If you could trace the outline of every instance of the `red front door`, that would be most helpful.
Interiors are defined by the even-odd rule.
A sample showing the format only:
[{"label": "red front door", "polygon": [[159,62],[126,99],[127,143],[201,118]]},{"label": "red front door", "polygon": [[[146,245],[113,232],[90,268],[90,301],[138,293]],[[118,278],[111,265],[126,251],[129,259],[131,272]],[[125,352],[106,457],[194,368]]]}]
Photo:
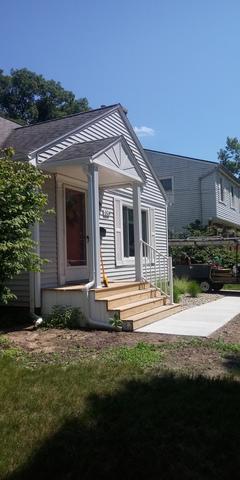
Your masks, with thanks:
[{"label": "red front door", "polygon": [[75,189],[65,188],[65,213],[66,235],[66,276],[67,281],[75,281],[85,279],[88,277],[87,268],[87,240],[86,223],[86,196],[85,192]]}]

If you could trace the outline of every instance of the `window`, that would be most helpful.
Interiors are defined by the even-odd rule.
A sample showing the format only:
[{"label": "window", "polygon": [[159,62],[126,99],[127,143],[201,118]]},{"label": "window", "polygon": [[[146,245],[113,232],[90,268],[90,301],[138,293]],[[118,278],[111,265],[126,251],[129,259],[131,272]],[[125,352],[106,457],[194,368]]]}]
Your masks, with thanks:
[{"label": "window", "polygon": [[[135,253],[134,242],[134,226],[133,213],[133,209],[123,204],[122,210],[123,216],[123,249],[125,258],[134,257]],[[148,215],[146,210],[141,210],[142,224],[142,237],[143,241],[148,242]]]},{"label": "window", "polygon": [[234,188],[231,184],[230,189],[230,193],[231,207],[234,208],[235,206],[234,190]]},{"label": "window", "polygon": [[[134,265],[135,261],[134,230],[134,219],[132,202],[115,196],[114,201],[114,212],[115,246],[115,258],[116,266],[129,265]],[[149,244],[155,249],[156,238],[155,229],[155,208],[150,206],[142,206],[141,212],[142,228],[142,237],[143,241]],[[147,248],[143,249],[143,256],[147,258],[149,256],[149,252]]]},{"label": "window", "polygon": [[220,192],[220,201],[223,202],[224,202],[224,189],[223,180],[221,177],[219,182]]},{"label": "window", "polygon": [[172,193],[173,191],[173,182],[171,177],[167,178],[160,178],[160,181],[163,187],[167,194],[168,193]]}]

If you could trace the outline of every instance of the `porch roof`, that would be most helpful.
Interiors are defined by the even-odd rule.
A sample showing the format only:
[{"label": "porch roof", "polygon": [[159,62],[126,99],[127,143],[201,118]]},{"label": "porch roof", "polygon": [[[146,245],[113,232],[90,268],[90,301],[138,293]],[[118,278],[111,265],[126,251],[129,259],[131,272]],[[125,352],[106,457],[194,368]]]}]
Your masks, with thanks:
[{"label": "porch roof", "polygon": [[69,174],[75,178],[80,174],[81,178],[86,175],[86,166],[93,163],[99,166],[100,182],[101,186],[118,186],[128,184],[133,182],[144,183],[146,179],[145,175],[134,156],[125,139],[122,135],[93,141],[73,144],[55,155],[52,158],[41,163],[41,168],[57,173]]}]

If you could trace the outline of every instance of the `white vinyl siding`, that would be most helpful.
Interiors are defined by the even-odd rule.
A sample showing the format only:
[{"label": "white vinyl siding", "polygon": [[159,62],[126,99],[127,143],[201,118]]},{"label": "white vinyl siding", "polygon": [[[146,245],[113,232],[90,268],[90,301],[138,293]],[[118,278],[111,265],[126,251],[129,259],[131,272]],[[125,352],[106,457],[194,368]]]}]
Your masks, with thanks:
[{"label": "white vinyl siding", "polygon": [[[143,208],[153,208],[152,219],[155,215],[155,231],[152,229],[151,237],[157,248],[163,253],[167,253],[167,232],[166,201],[157,183],[138,146],[123,120],[119,112],[115,111],[102,119],[75,133],[68,138],[47,150],[39,155],[39,159],[43,160],[51,157],[72,143],[80,143],[97,139],[106,138],[119,135],[123,135],[138,162],[145,174],[146,178],[146,185],[144,185],[141,195],[141,201]],[[121,226],[119,222],[119,216],[114,213],[114,198],[121,198],[132,202],[132,188],[126,188],[113,191],[104,191],[102,199],[102,204],[100,214],[100,226],[106,227],[106,236],[102,240],[102,251],[104,264],[106,272],[110,279],[115,280],[129,280],[135,278],[135,265],[125,265],[123,261],[123,247],[119,239],[121,232]],[[56,247],[53,246],[56,241],[56,233],[54,233],[54,218],[48,220],[48,227],[46,227],[51,235],[51,264],[45,267],[42,277],[42,286],[52,285],[55,281],[57,285],[57,267],[55,261]],[[47,243],[44,252],[45,257],[48,258]]]},{"label": "white vinyl siding", "polygon": [[[238,187],[236,183],[224,175],[220,174],[216,175],[215,183],[217,203],[217,210],[216,217],[218,221],[230,226],[237,226],[240,230],[240,220],[239,197],[239,193],[240,187]],[[221,178],[223,183],[224,189],[224,202],[221,201],[221,197],[219,185]]]},{"label": "white vinyl siding", "polygon": [[40,252],[41,258],[46,259],[47,263],[43,266],[43,270],[41,273],[41,284],[42,288],[46,287],[57,286],[57,239],[56,216],[56,191],[55,180],[54,176],[50,176],[52,177],[46,181],[43,188],[44,192],[48,195],[48,209],[53,209],[55,213],[52,213],[45,215],[44,222],[40,224]]}]

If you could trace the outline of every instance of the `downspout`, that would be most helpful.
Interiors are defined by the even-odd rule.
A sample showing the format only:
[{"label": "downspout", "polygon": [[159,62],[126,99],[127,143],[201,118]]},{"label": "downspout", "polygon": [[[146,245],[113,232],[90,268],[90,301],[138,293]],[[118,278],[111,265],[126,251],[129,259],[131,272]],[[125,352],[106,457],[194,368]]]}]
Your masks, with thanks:
[{"label": "downspout", "polygon": [[91,318],[91,304],[89,300],[89,291],[95,284],[95,276],[96,278],[95,269],[95,242],[93,233],[94,229],[94,216],[93,193],[93,183],[92,185],[93,180],[91,172],[88,169],[88,194],[89,198],[88,203],[88,208],[90,216],[89,220],[89,235],[92,245],[91,251],[89,257],[91,267],[90,272],[92,278],[90,280],[83,288],[83,292],[85,295],[86,300],[87,320],[87,324],[90,328],[111,330],[114,329],[110,325],[108,326]]},{"label": "downspout", "polygon": [[[35,309],[41,307],[41,272],[30,272],[30,308],[30,316],[34,321],[36,326],[40,325],[43,321],[43,318],[35,313]],[[35,250],[38,255],[40,254],[40,246],[39,223],[35,223],[32,229],[32,236],[33,240],[36,244]]]},{"label": "downspout", "polygon": [[[30,272],[30,306],[29,304],[30,315],[34,322],[36,326],[40,325],[43,321],[43,318],[35,313],[36,308],[41,309],[41,272],[39,271],[37,272]],[[32,227],[32,238],[35,243],[35,252],[40,256],[40,233],[39,224],[37,221]],[[35,159],[29,162],[34,165],[37,169],[37,156]]]}]

